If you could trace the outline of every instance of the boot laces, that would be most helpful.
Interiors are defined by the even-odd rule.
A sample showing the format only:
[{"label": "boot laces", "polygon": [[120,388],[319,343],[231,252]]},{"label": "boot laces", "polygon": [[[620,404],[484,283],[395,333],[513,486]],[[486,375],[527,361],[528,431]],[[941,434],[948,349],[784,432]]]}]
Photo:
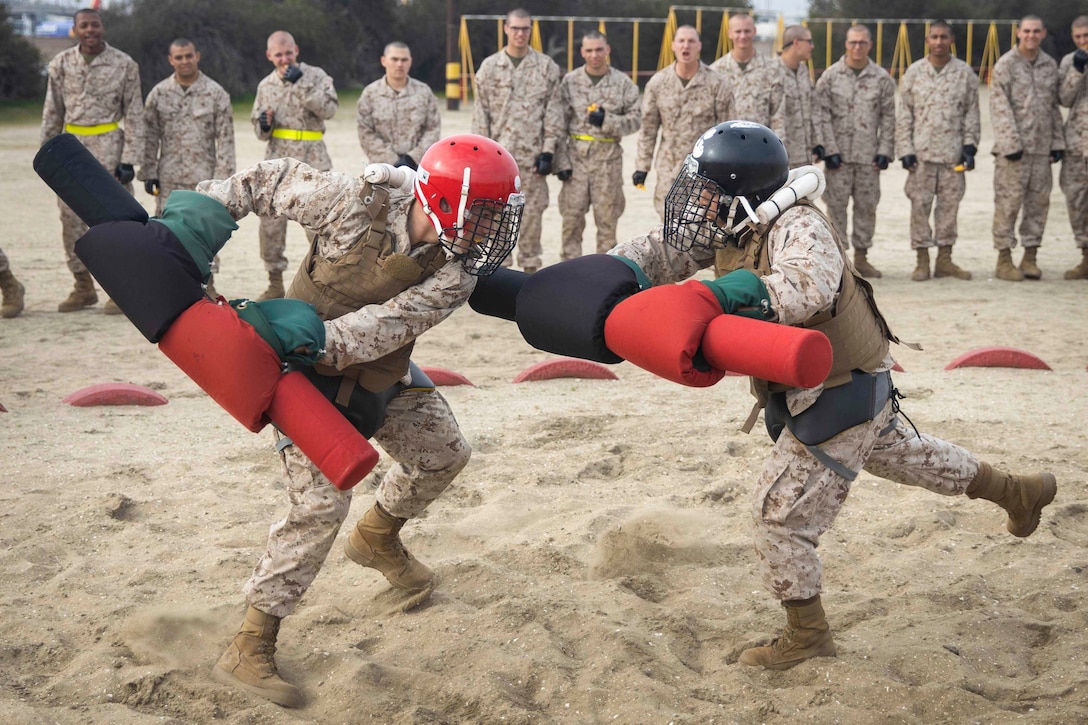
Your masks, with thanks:
[{"label": "boot laces", "polygon": [[253,661],[262,665],[266,666],[272,675],[276,675],[278,672],[274,657],[276,646],[274,642],[270,642],[266,640],[260,640],[251,657]]}]

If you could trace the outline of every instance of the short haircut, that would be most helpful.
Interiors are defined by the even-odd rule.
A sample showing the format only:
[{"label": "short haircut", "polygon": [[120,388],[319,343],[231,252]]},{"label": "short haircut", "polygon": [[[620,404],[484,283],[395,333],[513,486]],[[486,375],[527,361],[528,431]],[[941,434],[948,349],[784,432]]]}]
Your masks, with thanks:
[{"label": "short haircut", "polygon": [[860,24],[855,24],[847,28],[847,35],[854,33],[864,33],[867,39],[872,40],[872,34],[870,30],[866,25]]},{"label": "short haircut", "polygon": [[531,19],[532,15],[526,9],[522,8],[515,8],[517,9],[510,10],[507,14],[507,22],[512,18]]},{"label": "short haircut", "polygon": [[401,41],[391,41],[383,47],[383,56],[388,54],[391,49],[395,49],[408,51],[409,56],[411,52],[409,46],[405,43]]},{"label": "short haircut", "polygon": [[954,32],[951,24],[944,20],[934,20],[930,25],[930,32],[935,28],[943,28],[947,30],[950,35],[954,36]]},{"label": "short haircut", "polygon": [[590,30],[583,35],[582,38],[583,41],[588,40],[602,40],[608,45],[608,39],[606,35],[597,30]]},{"label": "short haircut", "polygon": [[691,25],[686,24],[678,27],[674,34],[674,38],[680,31],[685,29],[690,30],[695,33],[696,37],[701,40],[701,37],[698,31],[695,27]]},{"label": "short haircut", "polygon": [[171,42],[169,48],[178,47],[183,47],[192,46],[196,50],[195,43],[189,39],[184,37],[178,37]]},{"label": "short haircut", "polygon": [[1088,15],[1080,15],[1072,21],[1071,27],[1075,28],[1088,26]]},{"label": "short haircut", "polygon": [[811,31],[807,28],[801,25],[790,25],[785,28],[783,34],[783,46],[784,48],[791,45],[799,39],[806,35],[810,35]]},{"label": "short haircut", "polygon": [[97,9],[89,8],[81,8],[73,13],[73,21],[77,21],[80,15],[89,14],[93,14],[101,19],[101,14]]},{"label": "short haircut", "polygon": [[1029,20],[1038,21],[1044,30],[1046,28],[1045,23],[1039,15],[1029,14],[1022,17],[1019,22],[1019,25],[1023,25],[1024,22]]}]

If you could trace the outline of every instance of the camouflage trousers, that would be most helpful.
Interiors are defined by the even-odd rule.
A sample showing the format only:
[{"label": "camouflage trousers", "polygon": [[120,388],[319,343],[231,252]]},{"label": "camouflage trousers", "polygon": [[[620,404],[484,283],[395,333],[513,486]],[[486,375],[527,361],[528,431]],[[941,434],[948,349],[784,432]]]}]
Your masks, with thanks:
[{"label": "camouflage trousers", "polygon": [[[517,245],[517,263],[519,267],[541,267],[543,263],[541,238],[542,234],[542,216],[549,203],[549,191],[546,178],[536,173],[533,167],[523,168],[519,163],[519,172],[521,179],[522,191],[525,195],[525,203]],[[503,266],[512,266],[513,260],[509,256],[503,261]]]},{"label": "camouflage trousers", "polygon": [[[62,242],[68,269],[75,275],[87,271],[85,266],[75,253],[75,242],[88,231],[88,227],[70,207],[58,198],[58,204],[62,229]],[[121,160],[121,155],[124,143],[124,130],[117,130],[95,136],[80,136],[76,137],[112,175]],[[129,193],[133,193],[133,187],[131,183],[123,186]]]},{"label": "camouflage trousers", "polygon": [[[753,508],[755,545],[764,586],[781,601],[806,599],[821,593],[822,567],[816,550],[820,536],[831,527],[850,491],[851,483],[819,462],[788,430],[784,429],[762,471]],[[821,445],[821,449],[851,471],[863,469],[872,474],[902,484],[916,486],[944,495],[962,495],[979,469],[979,460],[971,453],[956,445],[928,435],[918,435],[898,417],[890,402],[872,422],[851,428]],[[893,421],[895,426],[883,433]]]},{"label": "camouflage trousers", "polygon": [[[281,453],[291,506],[285,518],[272,525],[265,551],[243,591],[248,603],[267,613],[280,617],[291,614],[321,568],[349,511],[353,491],[337,489],[308,458],[292,445]],[[442,493],[468,462],[471,451],[446,400],[436,391],[402,393],[389,404],[385,423],[373,437],[394,462],[385,475],[375,497],[385,510],[400,518],[415,518]]]},{"label": "camouflage trousers", "polygon": [[[164,180],[160,180],[159,189],[159,193],[156,198],[156,207],[155,216],[161,217],[163,210],[170,195],[174,191],[179,190],[194,191],[196,184],[176,183]],[[210,271],[213,275],[219,271],[219,256],[216,254],[210,264]]]},{"label": "camouflage trousers", "polygon": [[[906,195],[911,202],[910,233],[910,243],[912,249],[954,245],[958,237],[957,219],[959,206],[965,194],[965,173],[953,171],[952,165],[945,163],[934,163],[921,161],[908,175],[904,188]],[[933,214],[933,227],[929,226],[931,210]]]},{"label": "camouflage trousers", "polygon": [[1069,218],[1074,237],[1075,245],[1082,249],[1088,249],[1088,157],[1070,154],[1063,158],[1059,175],[1060,187],[1065,195]]},{"label": "camouflage trousers", "polygon": [[1017,245],[1016,220],[1020,215],[1019,238],[1023,247],[1037,247],[1041,245],[1049,208],[1049,198],[1053,183],[1053,178],[1047,154],[1024,154],[1020,161],[1011,161],[999,155],[995,160],[994,177],[994,200],[995,210],[992,228],[993,244],[996,250],[1014,249]]},{"label": "camouflage trousers", "polygon": [[681,170],[684,160],[691,149],[691,145],[688,145],[674,162],[672,153],[666,153],[664,149],[659,150],[655,163],[657,169],[655,178],[654,205],[661,219],[664,220],[665,208],[665,199],[675,180]]},{"label": "camouflage trousers", "polygon": [[559,208],[562,218],[562,245],[561,258],[565,260],[581,256],[587,214],[592,204],[596,229],[596,252],[605,253],[617,244],[616,232],[618,220],[625,209],[621,156],[601,163],[574,155],[572,162],[572,176],[567,182],[563,182],[558,197]]},{"label": "camouflage trousers", "polygon": [[[876,223],[876,211],[880,196],[880,172],[874,169],[871,164],[843,163],[839,169],[825,170],[826,190],[822,197],[828,215],[844,244],[847,240],[854,249],[871,249]],[[853,226],[849,238],[847,234],[848,222],[847,206],[851,197],[853,198],[852,217]]]}]

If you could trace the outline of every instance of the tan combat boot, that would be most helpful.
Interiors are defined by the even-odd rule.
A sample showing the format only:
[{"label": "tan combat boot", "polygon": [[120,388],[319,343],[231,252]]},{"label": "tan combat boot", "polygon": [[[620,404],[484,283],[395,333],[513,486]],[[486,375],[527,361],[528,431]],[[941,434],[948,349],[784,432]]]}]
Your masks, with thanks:
[{"label": "tan combat boot", "polygon": [[1037,280],[1041,279],[1042,273],[1036,262],[1036,256],[1038,247],[1025,247],[1021,263],[1019,267],[1025,279]]},{"label": "tan combat boot", "polygon": [[279,271],[270,271],[268,274],[269,282],[269,286],[257,299],[257,301],[262,301],[282,298],[286,295],[283,280],[283,273]]},{"label": "tan combat boot", "polygon": [[1022,281],[1024,277],[1023,272],[1012,263],[1011,249],[1005,249],[999,251],[998,259],[995,274],[996,279],[1008,281]]},{"label": "tan combat boot", "polygon": [[972,273],[961,268],[952,261],[952,247],[950,246],[939,246],[933,275],[935,278],[952,277],[963,280],[970,280],[972,277]]},{"label": "tan combat boot", "polygon": [[19,315],[24,308],[25,288],[14,276],[9,269],[0,273],[0,294],[2,294],[2,303],[0,303],[0,318],[13,318]]},{"label": "tan combat boot", "polygon": [[739,659],[740,663],[750,666],[760,666],[766,669],[787,670],[808,659],[816,657],[834,657],[837,653],[821,604],[820,595],[810,599],[783,603],[787,616],[787,628],[767,646],[750,648],[743,651]]},{"label": "tan combat boot", "polygon": [[209,276],[205,284],[207,296],[214,300],[218,298],[218,293],[214,286],[214,275],[209,275]]},{"label": "tan combat boot", "polygon": [[916,250],[917,256],[917,265],[911,276],[911,281],[925,281],[930,279],[929,257],[928,248],[919,248]]},{"label": "tan combat boot", "polygon": [[406,520],[388,514],[377,502],[359,521],[345,544],[345,554],[353,561],[363,566],[376,569],[384,575],[393,587],[413,591],[428,590],[434,586],[434,574],[430,568],[416,560],[404,547],[398,535]]},{"label": "tan combat boot", "polygon": [[106,303],[103,309],[103,313],[107,315],[116,315],[123,314],[122,310],[119,307],[112,299],[107,299]]},{"label": "tan combat boot", "polygon": [[987,463],[981,461],[979,470],[965,492],[969,498],[981,498],[996,503],[1008,513],[1007,530],[1017,537],[1028,537],[1035,531],[1039,523],[1042,509],[1053,501],[1056,493],[1056,478],[1049,472],[1022,476],[1013,475],[994,469]]},{"label": "tan combat boot", "polygon": [[221,683],[238,687],[285,707],[292,708],[299,707],[303,701],[301,691],[280,677],[274,660],[274,656],[280,619],[249,606],[246,612],[244,622],[227,649],[220,658],[213,669],[213,679]]},{"label": "tan combat boot", "polygon": [[867,259],[867,249],[859,248],[855,248],[854,253],[854,265],[857,271],[865,278],[882,278],[882,273],[870,264]]},{"label": "tan combat boot", "polygon": [[1069,280],[1088,279],[1088,248],[1082,248],[1082,260],[1078,265],[1069,270],[1064,273],[1064,279]]},{"label": "tan combat boot", "polygon": [[92,276],[88,271],[75,273],[75,286],[69,297],[58,305],[58,312],[67,312],[76,311],[96,304],[98,300]]}]

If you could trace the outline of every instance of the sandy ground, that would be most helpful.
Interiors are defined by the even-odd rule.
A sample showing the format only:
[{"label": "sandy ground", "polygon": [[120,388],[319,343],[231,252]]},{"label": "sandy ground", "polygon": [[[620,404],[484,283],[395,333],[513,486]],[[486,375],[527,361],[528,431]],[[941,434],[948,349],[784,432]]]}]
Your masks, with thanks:
[{"label": "sandy ground", "polygon": [[[873,262],[886,273],[875,285],[879,302],[900,338],[924,343],[925,352],[898,349],[903,408],[920,429],[960,442],[1000,467],[1055,472],[1060,490],[1035,536],[1022,541],[1005,534],[1003,513],[986,502],[941,497],[862,474],[834,529],[823,538],[825,602],[840,654],[776,674],[738,665],[739,652],[781,626],[781,609],[761,587],[750,542],[751,491],[770,444],[764,434],[738,432],[750,405],[745,379],[729,377],[712,389],[683,389],[622,363],[616,381],[558,380],[514,385],[516,373],[550,356],[528,347],[512,324],[463,309],[419,341],[415,360],[459,371],[476,385],[443,388],[474,448],[473,461],[445,495],[404,532],[409,547],[437,570],[442,582],[426,606],[394,615],[385,581],[333,551],[322,574],[281,632],[278,661],[285,676],[305,689],[307,705],[292,712],[212,681],[210,668],[241,620],[241,589],[286,501],[269,433],[250,434],[210,400],[122,317],[55,311],[72,284],[63,262],[55,200],[31,170],[38,128],[13,126],[0,135],[3,246],[27,289],[27,311],[17,319],[0,321],[0,474],[0,721],[15,723],[260,723],[293,722],[953,723],[1088,722],[1088,599],[1087,284],[1060,279],[1078,260],[1056,180],[1047,238],[1040,253],[1041,283],[993,281],[991,162],[985,153],[969,178],[956,257],[976,278],[912,283],[903,170],[886,171]],[[224,251],[218,289],[232,297],[256,295],[265,287],[251,218]],[[150,386],[170,399],[161,407],[70,407],[61,398],[85,386],[114,381]],[[944,367],[963,352],[985,346],[1013,346],[1040,356],[1052,371]],[[330,147],[339,170],[362,168],[351,110],[344,107],[330,127]],[[640,234],[656,223],[649,193],[630,190],[620,236]],[[558,261],[559,224],[554,200],[545,217],[546,262]],[[239,122],[239,163],[254,163],[263,150]],[[446,133],[468,130],[468,109],[445,115]],[[371,490],[360,484],[349,525],[370,506]],[[288,249],[293,265],[303,253],[304,237],[294,226]],[[631,138],[625,176],[634,170]]]}]

